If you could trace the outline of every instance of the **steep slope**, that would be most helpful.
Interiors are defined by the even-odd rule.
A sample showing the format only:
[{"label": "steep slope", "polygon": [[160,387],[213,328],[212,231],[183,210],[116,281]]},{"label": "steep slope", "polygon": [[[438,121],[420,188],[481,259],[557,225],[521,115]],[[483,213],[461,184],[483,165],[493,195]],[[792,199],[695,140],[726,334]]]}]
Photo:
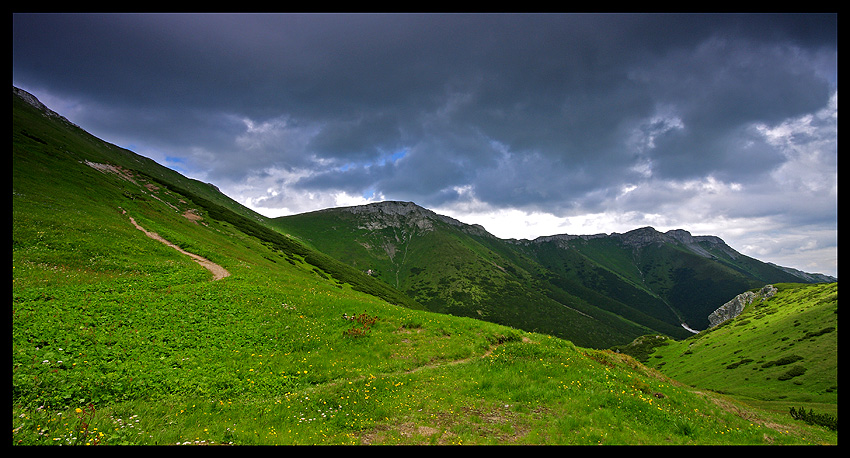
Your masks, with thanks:
[{"label": "steep slope", "polygon": [[585,346],[606,347],[625,343],[649,330],[681,339],[709,326],[707,317],[717,306],[744,290],[775,282],[812,281],[823,277],[802,275],[744,256],[713,236],[693,236],[683,229],[662,233],[647,227],[620,234],[583,236],[561,235],[528,240],[501,240],[479,226],[468,225],[407,202],[383,202],[368,205],[331,209],[273,219],[272,224],[282,231],[405,292],[432,311],[479,318],[524,329],[551,333]]},{"label": "steep slope", "polygon": [[[222,194],[215,186],[187,178],[148,159],[94,137],[47,108],[26,92],[13,88],[13,217],[16,222],[26,220],[36,214],[43,214],[46,219],[63,221],[63,212],[81,213],[85,208],[93,222],[103,215],[119,214],[118,221],[110,217],[110,224],[130,225],[129,218],[133,217],[144,229],[161,234],[183,248],[194,243],[165,223],[154,220],[152,215],[167,209],[169,221],[175,221],[196,231],[205,228],[211,230],[210,222],[216,221],[262,242],[279,257],[293,265],[296,260],[319,275],[333,278],[338,282],[406,307],[422,308],[419,304],[385,284],[369,277],[346,265],[284,236],[265,225],[265,218]],[[16,224],[13,228],[13,245],[21,242]],[[52,209],[47,212],[34,211],[31,205]],[[105,228],[88,229],[102,234]],[[97,244],[96,239],[84,243]]]},{"label": "steep slope", "polygon": [[[555,281],[569,281],[636,308],[671,325],[683,324],[692,329],[700,330],[708,328],[707,317],[715,308],[744,290],[778,282],[811,282],[824,277],[802,276],[738,253],[716,236],[693,236],[685,230],[674,230],[663,233],[646,226],[623,234],[614,233],[609,235],[541,237],[530,242],[519,243],[557,275]],[[685,336],[675,332],[672,336]]]},{"label": "steep slope", "polygon": [[[46,150],[53,150],[52,154],[62,154],[74,160],[96,164],[105,164],[141,173],[156,181],[184,189],[238,214],[256,221],[265,221],[265,217],[249,209],[221,193],[215,185],[188,178],[143,156],[104,141],[89,134],[47,107],[26,91],[13,87],[13,124],[22,127],[13,131],[13,142],[20,141],[24,144],[39,146]],[[47,124],[33,122],[40,119],[55,121]]]},{"label": "steep slope", "polygon": [[748,304],[740,315],[688,339],[659,346],[647,360],[647,364],[682,382],[698,387],[761,401],[779,402],[785,408],[803,403],[817,403],[835,406],[837,402],[838,350],[837,283],[809,284],[774,284],[777,290],[774,294],[762,296]]}]

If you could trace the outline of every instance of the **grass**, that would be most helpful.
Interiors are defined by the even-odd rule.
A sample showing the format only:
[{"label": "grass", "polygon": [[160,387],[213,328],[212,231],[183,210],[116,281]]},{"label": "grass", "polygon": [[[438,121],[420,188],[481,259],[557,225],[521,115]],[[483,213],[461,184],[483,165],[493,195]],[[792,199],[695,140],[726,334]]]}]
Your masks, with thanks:
[{"label": "grass", "polygon": [[738,317],[692,338],[656,347],[654,352],[646,362],[682,382],[737,396],[761,407],[785,412],[797,402],[821,412],[836,415],[838,390],[837,325],[837,283],[812,285],[796,284],[778,284],[779,292],[767,301],[754,303]]},{"label": "grass", "polygon": [[[158,186],[150,173],[136,175],[137,183],[91,168],[79,159],[103,153],[98,143],[16,117],[13,142],[11,369],[12,445],[126,445],[225,444],[242,445],[461,444],[836,444],[837,433],[792,419],[787,412],[773,412],[742,404],[727,396],[688,388],[620,353],[578,347],[563,339],[485,322],[398,306],[329,260],[253,231],[244,220],[210,216],[218,207],[197,205],[203,197]],[[221,281],[186,256],[146,236],[131,225],[128,216],[180,246],[224,266],[232,274]],[[190,208],[203,218],[197,222],[182,216]],[[25,124],[28,135],[15,134]],[[368,325],[368,332],[351,332]]]},{"label": "grass", "polygon": [[522,250],[496,238],[471,235],[468,231],[435,219],[398,221],[392,216],[354,214],[344,209],[334,209],[279,218],[271,221],[277,228],[362,271],[370,271],[371,275],[403,291],[431,311],[475,318],[566,338],[585,346],[604,349],[616,342],[626,342],[646,332],[648,328],[617,315],[621,310],[601,310],[595,306],[602,295],[596,294],[593,302],[574,296],[575,288],[558,289],[546,281],[541,266]]},{"label": "grass", "polygon": [[[212,249],[234,275],[213,283],[205,270],[133,229],[122,233],[123,245],[104,244],[99,256],[72,255],[66,264],[46,263],[60,254],[49,246],[80,246],[92,241],[85,231],[15,231],[18,249],[13,250],[13,443],[18,444],[395,444],[649,444],[764,443],[765,435],[777,443],[809,443],[810,439],[752,424],[617,354],[580,349],[566,341],[472,320],[401,308],[320,277],[306,263],[282,269],[272,260],[277,254],[257,240],[241,237],[223,224],[212,222],[202,230],[224,235]],[[345,334],[354,324],[342,314],[375,317],[367,336],[352,337]],[[103,216],[104,227],[124,217],[114,211]],[[127,252],[137,254],[133,263],[121,263]],[[32,263],[30,253],[40,254],[42,262]]]},{"label": "grass", "polygon": [[[190,264],[165,263],[173,270],[166,278],[149,269],[79,284],[68,279],[68,272],[45,267],[15,268],[13,295],[13,444],[237,444],[241,445],[364,444],[745,444],[834,442],[834,436],[816,429],[790,425],[785,432],[751,422],[618,354],[575,347],[567,341],[480,322],[396,307],[361,293],[322,281],[306,268],[298,272],[263,269],[262,258],[229,267],[234,275],[218,282],[209,281],[206,273]],[[345,336],[352,323],[341,316],[364,313],[377,318],[366,337]],[[163,252],[140,265],[173,260]],[[137,241],[154,250],[145,239]]]}]

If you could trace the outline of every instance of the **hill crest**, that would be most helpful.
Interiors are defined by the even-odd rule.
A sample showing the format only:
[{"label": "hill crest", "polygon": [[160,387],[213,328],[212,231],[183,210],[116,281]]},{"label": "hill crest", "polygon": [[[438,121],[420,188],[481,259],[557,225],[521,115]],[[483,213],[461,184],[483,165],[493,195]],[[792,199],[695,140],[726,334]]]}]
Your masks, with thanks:
[{"label": "hill crest", "polygon": [[[512,244],[526,246],[551,242],[559,243],[565,249],[568,242],[579,240],[586,241],[606,238],[618,241],[626,246],[637,249],[652,245],[666,244],[679,245],[704,258],[715,259],[721,255],[733,261],[746,256],[729,246],[721,237],[714,235],[693,235],[687,230],[679,228],[662,232],[651,226],[640,227],[623,233],[573,234],[560,234],[539,236],[533,239],[500,239],[491,233],[482,225],[465,223],[457,219],[441,214],[410,201],[399,201],[390,200],[359,205],[327,208],[303,214],[329,214],[345,212],[369,219],[358,229],[378,230],[390,227],[401,228],[406,226],[415,227],[426,231],[434,229],[432,221],[441,221],[473,235],[485,236]],[[770,263],[764,263],[807,282],[836,282],[837,278],[824,274],[807,272]]]},{"label": "hill crest", "polygon": [[464,223],[454,218],[437,213],[410,201],[395,201],[391,200],[353,206],[328,208],[306,213],[307,214],[328,214],[344,212],[358,216],[366,220],[359,229],[378,230],[390,227],[399,228],[410,226],[414,226],[420,229],[428,231],[434,229],[433,221],[439,221],[469,232],[496,238],[481,225]]},{"label": "hill crest", "polygon": [[17,96],[22,100],[29,104],[45,115],[45,116],[57,119],[64,123],[75,127],[79,127],[54,111],[49,108],[40,101],[35,96],[24,90],[13,86],[13,96]]}]

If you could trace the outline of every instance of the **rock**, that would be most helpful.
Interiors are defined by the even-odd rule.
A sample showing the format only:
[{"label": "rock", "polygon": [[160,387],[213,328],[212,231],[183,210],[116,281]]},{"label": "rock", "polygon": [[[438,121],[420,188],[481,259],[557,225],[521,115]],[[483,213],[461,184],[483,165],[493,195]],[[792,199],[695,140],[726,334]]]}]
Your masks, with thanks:
[{"label": "rock", "polygon": [[736,317],[742,313],[745,308],[757,300],[763,301],[773,296],[778,290],[772,285],[767,285],[757,292],[748,291],[739,295],[732,299],[710,314],[708,318],[711,328],[712,328],[728,320]]},{"label": "rock", "polygon": [[336,211],[341,210],[357,215],[360,219],[360,229],[373,231],[385,228],[412,229],[418,233],[428,232],[434,229],[434,222],[439,221],[456,227],[470,234],[489,237],[494,237],[481,226],[476,224],[471,225],[463,223],[455,219],[424,208],[412,202],[394,201],[385,201],[370,204],[333,209],[321,210],[319,211]]}]

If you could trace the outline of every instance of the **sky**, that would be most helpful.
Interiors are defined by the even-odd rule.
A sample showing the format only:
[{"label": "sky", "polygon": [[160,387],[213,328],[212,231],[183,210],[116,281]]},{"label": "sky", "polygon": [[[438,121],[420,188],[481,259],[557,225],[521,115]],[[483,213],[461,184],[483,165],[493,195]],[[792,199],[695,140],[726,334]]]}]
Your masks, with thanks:
[{"label": "sky", "polygon": [[622,233],[649,225],[662,232],[681,228],[695,235],[717,235],[742,254],[808,272],[837,275],[837,14],[686,14],[494,13],[28,14],[13,14],[12,81],[49,107],[97,137],[150,158],[189,177],[215,184],[228,196],[268,217],[388,200],[409,201],[469,224],[480,224],[497,237],[527,239],[558,234]]}]

